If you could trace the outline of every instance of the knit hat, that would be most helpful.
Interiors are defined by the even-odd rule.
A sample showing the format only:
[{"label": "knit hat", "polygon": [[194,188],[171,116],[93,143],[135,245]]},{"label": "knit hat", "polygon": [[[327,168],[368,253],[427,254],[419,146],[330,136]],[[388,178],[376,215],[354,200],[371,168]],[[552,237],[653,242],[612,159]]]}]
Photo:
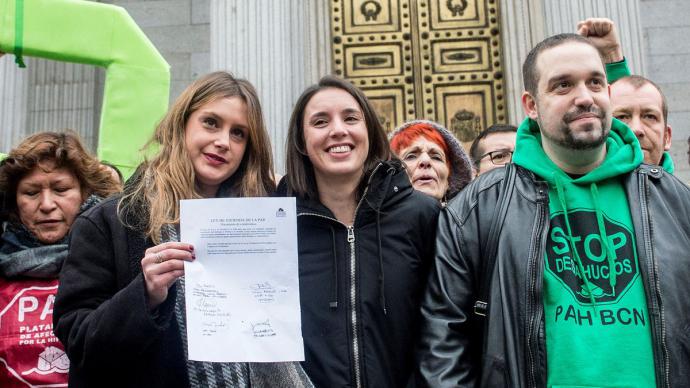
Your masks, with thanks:
[{"label": "knit hat", "polygon": [[449,185],[446,196],[449,201],[452,198],[472,180],[472,165],[468,156],[461,144],[453,134],[444,127],[438,123],[426,120],[413,120],[403,124],[392,132],[388,137],[391,141],[411,126],[419,124],[425,124],[434,129],[439,133],[447,145],[448,153],[446,157],[450,164]]}]

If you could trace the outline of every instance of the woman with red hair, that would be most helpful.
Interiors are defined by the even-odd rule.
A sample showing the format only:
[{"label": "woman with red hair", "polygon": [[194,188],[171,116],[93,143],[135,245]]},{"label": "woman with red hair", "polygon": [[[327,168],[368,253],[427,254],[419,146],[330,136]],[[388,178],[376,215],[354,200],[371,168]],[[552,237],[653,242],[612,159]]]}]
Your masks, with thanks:
[{"label": "woman with red hair", "polygon": [[392,133],[390,142],[392,151],[405,163],[407,172],[414,188],[431,196],[444,203],[453,197],[470,182],[472,175],[472,168],[469,158],[459,142],[447,129],[435,122],[423,120],[415,120],[403,124]]}]

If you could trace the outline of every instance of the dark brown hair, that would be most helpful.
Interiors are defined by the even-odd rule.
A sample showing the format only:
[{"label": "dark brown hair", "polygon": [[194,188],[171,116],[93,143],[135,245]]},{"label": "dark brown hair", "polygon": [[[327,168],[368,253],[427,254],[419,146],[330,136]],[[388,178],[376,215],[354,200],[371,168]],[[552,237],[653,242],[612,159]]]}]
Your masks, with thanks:
[{"label": "dark brown hair", "polygon": [[391,153],[387,137],[376,112],[367,98],[361,90],[343,79],[333,76],[324,76],[318,83],[307,88],[297,100],[290,119],[286,144],[286,173],[288,194],[295,195],[309,199],[318,199],[318,191],[313,166],[306,152],[304,133],[304,115],[307,104],[315,94],[325,89],[334,88],[343,90],[352,96],[358,103],[363,113],[369,142],[368,156],[364,163],[362,179],[359,189],[363,189],[363,184],[379,161],[391,159]]},{"label": "dark brown hair", "polygon": [[471,145],[470,150],[470,157],[475,167],[478,167],[480,160],[478,160],[481,155],[482,151],[480,148],[481,139],[482,140],[491,134],[498,133],[517,132],[517,127],[507,124],[494,124],[484,130],[476,137]]},{"label": "dark brown hair", "polygon": [[26,138],[15,148],[11,150],[7,158],[0,163],[0,191],[5,192],[5,211],[11,215],[16,215],[16,194],[18,183],[35,169],[39,168],[46,172],[56,169],[64,168],[72,172],[80,183],[82,195],[84,199],[93,194],[104,197],[120,191],[120,184],[114,180],[109,172],[102,169],[99,161],[84,148],[78,134],[70,130],[62,132],[40,132]]},{"label": "dark brown hair", "polygon": [[529,53],[522,66],[523,80],[524,89],[535,98],[537,97],[537,89],[540,76],[536,67],[537,60],[540,54],[544,51],[567,43],[574,42],[582,43],[593,47],[598,54],[605,68],[605,62],[598,50],[590,40],[580,35],[572,33],[564,33],[549,37],[538,43]]}]

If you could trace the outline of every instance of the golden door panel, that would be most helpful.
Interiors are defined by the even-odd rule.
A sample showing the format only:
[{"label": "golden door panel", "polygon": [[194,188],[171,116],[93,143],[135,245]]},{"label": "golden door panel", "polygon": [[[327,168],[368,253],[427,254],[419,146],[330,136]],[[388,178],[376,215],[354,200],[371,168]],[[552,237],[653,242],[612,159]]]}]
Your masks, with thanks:
[{"label": "golden door panel", "polygon": [[[422,90],[423,117],[442,123],[464,143],[471,142],[480,131],[493,124],[504,122],[506,116],[503,92],[503,79],[498,16],[497,0],[418,0],[420,10],[418,24],[420,42],[419,51],[421,62],[419,69],[420,77],[424,83]],[[427,8],[431,10],[429,14],[422,11]]]},{"label": "golden door panel", "polygon": [[409,0],[400,1],[396,0],[365,1],[359,0],[331,0],[332,49],[335,74],[344,77],[363,90],[372,101],[378,112],[385,129],[389,132],[397,124],[415,118],[413,70],[412,59],[413,55],[410,31],[412,26],[409,8]]},{"label": "golden door panel", "polygon": [[[487,6],[488,1],[484,0],[419,0],[420,6],[423,10],[428,2],[431,9],[430,29],[452,29],[475,28],[484,28],[487,24]],[[422,25],[425,29],[428,26]]]},{"label": "golden door panel", "polygon": [[492,112],[489,111],[491,104],[487,102],[493,98],[492,87],[490,82],[459,85],[442,85],[434,86],[433,91],[436,101],[440,101],[437,112],[437,121],[441,123],[454,133],[463,144],[467,145],[485,128],[490,124],[487,118],[492,116]]},{"label": "golden door panel", "polygon": [[375,106],[386,129],[390,130],[411,119],[428,119],[440,122],[450,129],[464,142],[471,141],[479,131],[494,123],[505,122],[505,109],[497,0],[331,0],[332,45],[335,74],[344,77],[365,91]]},{"label": "golden door panel", "polygon": [[400,42],[393,44],[365,45],[344,46],[345,53],[344,57],[346,73],[351,77],[395,76],[403,76],[403,70],[401,61],[403,46]]},{"label": "golden door panel", "polygon": [[[394,0],[340,0],[343,4],[343,14],[344,26],[343,33],[350,34],[378,32],[394,32],[400,30],[401,23],[398,5],[398,1]],[[338,4],[338,1],[332,4]]]},{"label": "golden door panel", "polygon": [[478,71],[486,71],[491,69],[489,54],[490,41],[485,38],[483,39],[461,41],[453,39],[433,41],[431,45],[432,51],[433,64],[432,69],[433,73],[454,73]]},{"label": "golden door panel", "polygon": [[405,91],[403,87],[391,87],[379,88],[372,87],[363,89],[372,104],[378,113],[379,120],[384,128],[389,131],[394,128],[394,122],[405,122],[404,100]]}]

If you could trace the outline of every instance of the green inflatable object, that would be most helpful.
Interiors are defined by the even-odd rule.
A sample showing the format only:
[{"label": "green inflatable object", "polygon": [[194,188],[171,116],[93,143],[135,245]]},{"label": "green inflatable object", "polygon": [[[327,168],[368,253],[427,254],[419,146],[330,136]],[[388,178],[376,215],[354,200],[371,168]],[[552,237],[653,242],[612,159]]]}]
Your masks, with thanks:
[{"label": "green inflatable object", "polygon": [[121,7],[88,1],[72,0],[0,0],[0,51],[15,54],[17,63],[21,68],[23,55],[62,61],[94,65],[106,68],[106,76],[98,145],[98,157],[117,165],[126,177],[130,176],[143,157],[139,151],[152,135],[156,125],[167,110],[170,81],[169,65],[125,10]]}]

